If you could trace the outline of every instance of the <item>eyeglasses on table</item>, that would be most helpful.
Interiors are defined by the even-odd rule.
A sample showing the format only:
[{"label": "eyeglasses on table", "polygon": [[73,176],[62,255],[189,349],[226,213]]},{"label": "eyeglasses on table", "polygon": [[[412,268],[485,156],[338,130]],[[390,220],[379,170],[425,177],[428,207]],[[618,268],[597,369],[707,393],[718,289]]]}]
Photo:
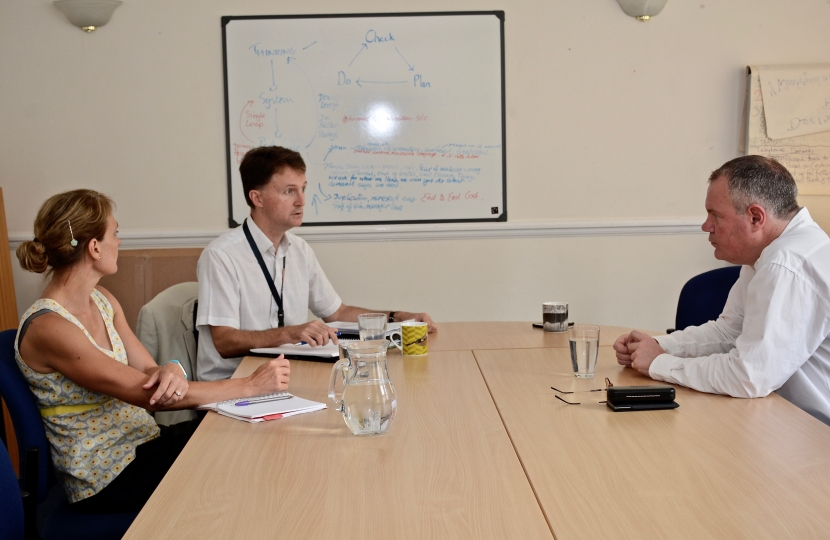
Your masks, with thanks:
[{"label": "eyeglasses on table", "polygon": [[[606,376],[605,381],[606,386],[603,388],[580,391],[566,391],[560,390],[552,386],[551,385],[551,389],[558,393],[555,398],[569,405],[580,405],[582,402],[571,402],[566,400],[562,398],[559,394],[565,395],[570,394],[586,393],[595,392],[600,392],[605,391],[609,388],[614,386],[612,382]],[[606,401],[601,401],[597,403],[606,403]]]}]

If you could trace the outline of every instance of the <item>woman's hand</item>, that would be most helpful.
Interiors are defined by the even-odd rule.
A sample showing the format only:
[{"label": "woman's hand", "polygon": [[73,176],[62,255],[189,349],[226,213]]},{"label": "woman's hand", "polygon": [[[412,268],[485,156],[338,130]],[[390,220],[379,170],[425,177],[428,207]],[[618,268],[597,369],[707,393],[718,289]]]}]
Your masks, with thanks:
[{"label": "woman's hand", "polygon": [[279,391],[283,391],[288,389],[290,374],[290,362],[281,355],[277,358],[269,361],[259,366],[248,378],[248,382],[253,385],[256,390],[253,395],[260,395]]},{"label": "woman's hand", "polygon": [[170,406],[180,401],[187,392],[189,387],[188,382],[184,377],[182,369],[176,364],[171,362],[157,369],[152,372],[149,379],[141,388],[148,390],[157,384],[158,387],[148,403],[152,406],[162,408]]}]

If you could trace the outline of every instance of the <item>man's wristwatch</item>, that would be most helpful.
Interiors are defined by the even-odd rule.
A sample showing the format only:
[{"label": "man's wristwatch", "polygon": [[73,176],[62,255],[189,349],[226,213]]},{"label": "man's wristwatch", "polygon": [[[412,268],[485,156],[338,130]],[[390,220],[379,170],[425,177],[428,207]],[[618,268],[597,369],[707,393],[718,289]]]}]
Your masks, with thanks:
[{"label": "man's wristwatch", "polygon": [[388,322],[390,323],[394,322],[394,318],[396,313],[395,311],[390,311],[388,318]]}]

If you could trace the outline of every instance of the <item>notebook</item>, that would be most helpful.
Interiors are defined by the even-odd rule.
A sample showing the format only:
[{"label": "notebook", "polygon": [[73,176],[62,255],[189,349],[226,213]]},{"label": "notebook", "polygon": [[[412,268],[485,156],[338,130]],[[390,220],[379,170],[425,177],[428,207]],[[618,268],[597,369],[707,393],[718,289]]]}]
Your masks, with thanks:
[{"label": "notebook", "polygon": [[213,410],[220,414],[228,417],[253,423],[277,419],[319,410],[327,408],[325,404],[297,397],[287,392],[280,392],[248,398],[240,398],[202,405],[196,408],[202,410]]},{"label": "notebook", "polygon": [[[257,356],[276,357],[283,353],[286,359],[303,360],[313,360],[331,362],[336,362],[339,358],[339,345],[329,341],[328,345],[312,347],[307,344],[288,344],[277,347],[251,349],[251,354]],[[355,341],[347,339],[339,339],[340,342]]]}]

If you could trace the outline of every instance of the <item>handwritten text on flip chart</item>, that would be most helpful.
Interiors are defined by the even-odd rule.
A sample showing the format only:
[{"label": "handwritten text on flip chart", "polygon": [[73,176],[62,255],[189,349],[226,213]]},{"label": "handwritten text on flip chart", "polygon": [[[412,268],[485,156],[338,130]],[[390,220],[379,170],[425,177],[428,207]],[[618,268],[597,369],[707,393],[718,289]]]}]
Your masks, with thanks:
[{"label": "handwritten text on flip chart", "polygon": [[767,136],[772,139],[779,139],[830,131],[830,65],[817,65],[813,66],[767,66],[759,68],[760,85],[763,96]]},{"label": "handwritten text on flip chart", "polygon": [[788,169],[798,184],[799,194],[830,194],[830,131],[777,139],[773,139],[768,136],[767,113],[767,103],[762,88],[761,80],[755,67],[751,70],[748,97],[749,101],[748,116],[747,153],[762,155],[776,159]]}]

